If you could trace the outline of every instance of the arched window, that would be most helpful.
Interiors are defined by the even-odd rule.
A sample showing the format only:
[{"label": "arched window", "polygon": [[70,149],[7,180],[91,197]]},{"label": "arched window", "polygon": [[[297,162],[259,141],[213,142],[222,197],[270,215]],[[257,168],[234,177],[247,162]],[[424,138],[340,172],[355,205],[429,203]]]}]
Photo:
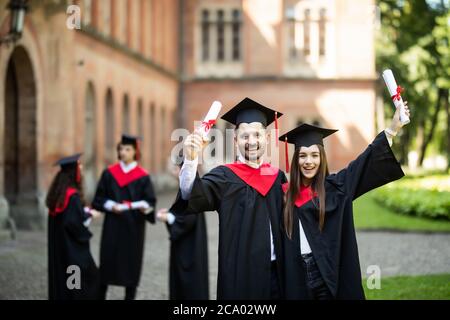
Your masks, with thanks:
[{"label": "arched window", "polygon": [[130,113],[129,98],[127,94],[125,94],[123,100],[122,120],[122,133],[130,134]]},{"label": "arched window", "polygon": [[115,127],[114,104],[112,90],[109,88],[107,91],[105,101],[105,150],[104,154],[106,159],[104,159],[106,164],[111,164],[116,157],[115,150],[115,140],[114,142]]},{"label": "arched window", "polygon": [[149,146],[148,150],[150,150],[150,166],[152,170],[155,170],[156,164],[156,155],[157,149],[155,135],[156,135],[156,131],[155,124],[156,126],[155,115],[155,107],[154,103],[151,103],[150,108],[150,117],[149,121],[150,125],[150,129]]},{"label": "arched window", "polygon": [[96,140],[96,102],[95,89],[93,83],[89,82],[87,85],[85,99],[85,117],[84,140],[84,152],[83,156],[84,170],[84,181],[85,197],[88,199],[92,199],[95,191],[96,179]]}]

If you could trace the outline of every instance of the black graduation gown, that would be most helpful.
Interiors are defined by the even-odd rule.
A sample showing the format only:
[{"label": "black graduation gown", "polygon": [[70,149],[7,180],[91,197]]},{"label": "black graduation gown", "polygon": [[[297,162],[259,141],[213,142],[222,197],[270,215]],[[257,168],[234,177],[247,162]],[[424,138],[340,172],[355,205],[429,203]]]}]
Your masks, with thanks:
[{"label": "black graduation gown", "polygon": [[[348,167],[335,174],[328,175],[325,180],[326,200],[325,224],[322,233],[319,231],[317,198],[311,200],[299,207],[295,206],[294,216],[300,219],[314,257],[322,276],[335,299],[365,299],[362,282],[356,237],[354,227],[352,201],[371,190],[395,180],[400,179],[404,174],[389,145],[385,133],[381,132],[358,158],[351,162]],[[285,261],[286,299],[311,299],[306,288],[305,271],[300,258],[299,227],[298,219],[294,219],[292,241],[285,236]]]},{"label": "black graduation gown", "polygon": [[177,212],[176,206],[172,206],[169,211],[175,215],[176,219],[172,225],[166,224],[170,235],[170,265],[169,288],[171,300],[209,300],[208,261],[207,234],[204,213],[185,215],[181,212]]},{"label": "black graduation gown", "polygon": [[[275,251],[277,258],[277,272],[282,286],[282,270],[281,265],[282,245],[281,216],[283,204],[283,195],[281,185],[287,181],[283,172],[277,169],[274,175],[274,182],[265,196],[260,193],[256,189],[245,182],[227,166],[218,166],[200,178],[197,173],[189,201],[182,200],[180,191],[176,202],[184,202],[187,207],[186,213],[196,213],[206,211],[217,211],[219,215],[219,251],[217,290],[217,299],[271,299],[271,261],[270,222],[272,228]],[[253,180],[263,180],[261,176],[254,176]]]},{"label": "black graduation gown", "polygon": [[104,207],[105,202],[109,199],[119,203],[130,201],[131,202],[143,200],[147,201],[149,205],[155,208],[156,204],[156,200],[151,180],[148,174],[132,179],[125,185],[121,187],[122,181],[117,181],[111,172],[110,167],[104,171],[98,184],[95,196],[93,202],[93,207],[98,210],[105,212],[101,241],[100,256],[100,267],[101,283],[105,285],[113,285],[129,287],[137,287],[139,283],[142,265],[145,237],[145,233],[146,221],[155,224],[154,211],[145,215],[138,210],[133,210],[125,211],[120,214],[107,211]]},{"label": "black graduation gown", "polygon": [[[48,272],[49,300],[95,299],[98,297],[99,281],[99,274],[93,258],[90,251],[90,246],[89,242],[92,234],[82,223],[88,218],[85,214],[83,206],[78,193],[67,193],[66,196],[65,206],[55,215],[50,215],[48,219]],[[67,274],[68,267],[73,265],[78,266],[80,271],[80,289],[68,289],[67,284],[67,279],[75,274],[71,269]]]}]

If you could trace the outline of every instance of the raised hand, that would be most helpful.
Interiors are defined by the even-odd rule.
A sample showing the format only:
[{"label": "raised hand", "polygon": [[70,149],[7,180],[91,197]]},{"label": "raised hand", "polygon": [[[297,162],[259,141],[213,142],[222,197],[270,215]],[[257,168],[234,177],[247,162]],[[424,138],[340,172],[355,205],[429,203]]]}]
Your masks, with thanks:
[{"label": "raised hand", "polygon": [[[398,133],[398,132],[403,126],[403,125],[400,120],[400,107],[398,107],[392,119],[391,123],[389,127],[394,133]],[[404,101],[404,107],[405,113],[409,118],[410,116],[410,111],[407,105],[408,101]]]},{"label": "raised hand", "polygon": [[193,160],[198,157],[198,155],[207,143],[199,133],[193,133],[189,135],[188,135],[184,143],[184,152],[186,159],[191,160]]}]

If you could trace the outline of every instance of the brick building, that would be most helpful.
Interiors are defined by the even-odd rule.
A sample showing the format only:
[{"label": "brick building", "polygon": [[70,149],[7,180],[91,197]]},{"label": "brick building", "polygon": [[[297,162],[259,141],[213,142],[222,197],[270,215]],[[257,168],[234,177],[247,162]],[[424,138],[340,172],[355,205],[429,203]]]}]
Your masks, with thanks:
[{"label": "brick building", "polygon": [[[342,168],[366,146],[375,135],[376,79],[374,41],[374,5],[372,0],[355,1],[343,0],[226,0],[193,0],[184,2],[183,32],[182,36],[184,61],[183,69],[184,111],[189,123],[200,119],[212,100],[220,100],[228,109],[247,95],[286,114],[280,120],[280,133],[286,132],[302,121],[340,129],[340,133],[329,138],[326,148],[332,171]],[[283,152],[280,152],[280,167],[284,163]],[[227,125],[221,120],[217,125],[223,129]]]},{"label": "brick building", "polygon": [[[65,26],[69,15],[66,11],[71,1],[29,1],[30,8],[26,16],[23,35],[14,47],[3,45],[0,49],[0,74],[2,81],[0,92],[0,139],[2,143],[0,169],[0,218],[12,217],[20,227],[34,228],[43,226],[46,211],[44,205],[45,193],[57,169],[52,167],[52,163],[61,156],[80,151],[85,153],[83,158],[88,195],[92,194],[95,182],[104,167],[117,159],[115,148],[122,132],[143,135],[143,166],[157,177],[157,173],[164,171],[170,147],[170,133],[175,125],[173,120],[176,114],[178,87],[177,64],[177,0],[155,1],[121,0],[103,1],[74,1],[81,7],[82,30],[70,30]],[[0,34],[5,34],[9,28],[9,11],[5,9],[8,1],[0,0]],[[156,151],[150,154],[150,145]]]},{"label": "brick building", "polygon": [[[200,120],[213,100],[221,100],[226,110],[247,96],[288,114],[280,119],[280,134],[304,121],[340,129],[339,134],[331,137],[326,147],[333,170],[341,168],[366,146],[375,135],[375,108],[376,102],[373,15],[373,0],[352,1],[344,0],[99,0],[58,1],[31,1],[21,39],[13,46],[0,46],[0,141],[0,220],[3,224],[10,217],[22,228],[42,227],[45,223],[45,193],[56,170],[51,164],[60,156],[79,151],[83,152],[87,193],[92,194],[95,182],[104,167],[116,160],[115,147],[122,131],[143,136],[143,166],[150,170],[159,188],[164,188],[164,173],[167,160],[174,142],[170,141],[170,132],[180,124],[191,130],[194,120]],[[81,8],[81,30],[71,30],[65,25],[70,14],[65,11],[73,3]],[[9,29],[9,11],[5,9],[8,0],[0,0],[0,35],[4,35]],[[220,120],[217,127],[224,129],[227,125]]]}]

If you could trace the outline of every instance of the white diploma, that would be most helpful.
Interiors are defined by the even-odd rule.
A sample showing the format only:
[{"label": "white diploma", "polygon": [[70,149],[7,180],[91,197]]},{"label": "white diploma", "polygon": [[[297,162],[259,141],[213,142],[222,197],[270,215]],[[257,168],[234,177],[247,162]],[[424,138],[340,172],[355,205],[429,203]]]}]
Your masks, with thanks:
[{"label": "white diploma", "polygon": [[146,210],[150,209],[153,210],[153,207],[148,204],[145,200],[140,200],[142,201],[136,201],[131,203],[131,208],[134,209],[142,209]]},{"label": "white diploma", "polygon": [[391,98],[396,108],[400,108],[400,120],[403,125],[408,124],[410,121],[409,117],[406,115],[403,102],[401,95],[402,89],[401,87],[397,85],[396,81],[392,72],[390,69],[387,69],[383,71],[382,75],[389,92]]},{"label": "white diploma", "polygon": [[206,116],[200,126],[196,128],[196,132],[202,135],[202,136],[205,140],[211,128],[215,123],[218,116],[221,110],[222,106],[221,102],[217,101],[214,101],[211,106]]}]

